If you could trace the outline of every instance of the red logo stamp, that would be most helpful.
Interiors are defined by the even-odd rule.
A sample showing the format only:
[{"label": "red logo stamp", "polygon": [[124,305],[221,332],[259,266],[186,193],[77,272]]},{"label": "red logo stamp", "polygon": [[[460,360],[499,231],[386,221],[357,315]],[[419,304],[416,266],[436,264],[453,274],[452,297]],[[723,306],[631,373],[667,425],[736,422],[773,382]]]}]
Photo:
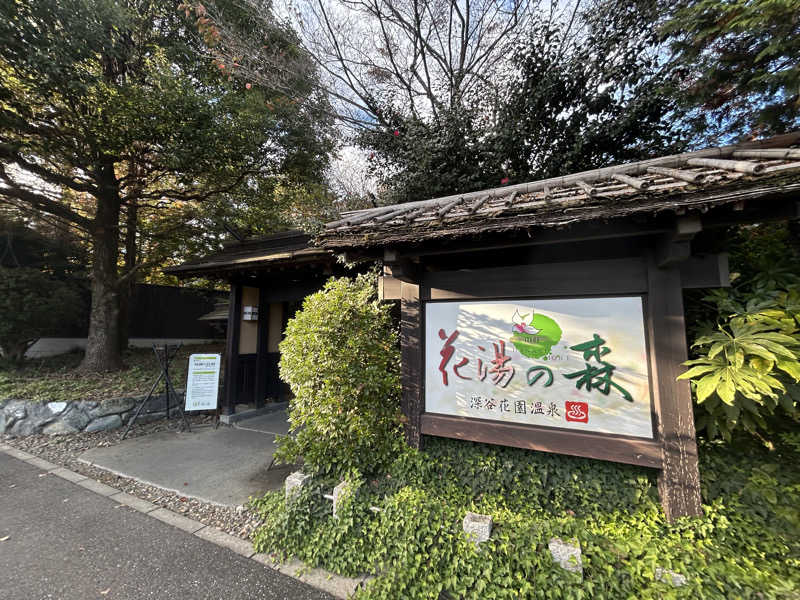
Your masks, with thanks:
[{"label": "red logo stamp", "polygon": [[588,417],[589,410],[588,403],[584,402],[565,401],[565,408],[566,409],[565,416],[567,421],[571,421],[588,423]]}]

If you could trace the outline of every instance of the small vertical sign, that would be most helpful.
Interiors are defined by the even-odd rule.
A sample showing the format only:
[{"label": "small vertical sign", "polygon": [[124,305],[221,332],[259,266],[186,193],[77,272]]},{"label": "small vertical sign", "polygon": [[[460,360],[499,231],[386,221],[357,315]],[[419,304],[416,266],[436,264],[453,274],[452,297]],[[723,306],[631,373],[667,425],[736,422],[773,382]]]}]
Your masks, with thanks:
[{"label": "small vertical sign", "polygon": [[217,409],[221,354],[192,354],[189,359],[189,365],[186,389],[185,410],[189,411],[198,410],[212,410]]}]

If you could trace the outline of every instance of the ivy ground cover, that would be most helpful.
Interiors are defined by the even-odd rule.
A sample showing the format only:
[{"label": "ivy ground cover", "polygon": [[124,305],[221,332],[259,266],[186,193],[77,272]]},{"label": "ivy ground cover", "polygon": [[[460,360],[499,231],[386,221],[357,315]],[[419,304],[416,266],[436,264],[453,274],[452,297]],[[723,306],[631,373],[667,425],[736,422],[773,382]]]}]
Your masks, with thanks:
[{"label": "ivy ground cover", "polygon": [[[394,598],[566,598],[720,598],[797,599],[800,589],[800,435],[786,434],[770,449],[748,438],[729,443],[701,441],[700,456],[705,516],[666,524],[660,509],[654,471],[636,467],[493,446],[429,438],[423,451],[405,450],[381,476],[365,479],[354,472],[347,478],[359,489],[333,516],[331,502],[323,497],[338,481],[317,477],[290,503],[279,493],[271,493],[254,502],[265,521],[254,537],[257,551],[295,557],[343,575],[373,574],[377,577],[358,595],[363,599]],[[566,571],[554,562],[546,546],[552,537],[578,541],[582,550],[583,574]],[[464,537],[461,524],[467,510],[493,516],[495,524],[491,539],[477,547]],[[686,585],[676,587],[656,575],[663,569],[686,576]]]}]

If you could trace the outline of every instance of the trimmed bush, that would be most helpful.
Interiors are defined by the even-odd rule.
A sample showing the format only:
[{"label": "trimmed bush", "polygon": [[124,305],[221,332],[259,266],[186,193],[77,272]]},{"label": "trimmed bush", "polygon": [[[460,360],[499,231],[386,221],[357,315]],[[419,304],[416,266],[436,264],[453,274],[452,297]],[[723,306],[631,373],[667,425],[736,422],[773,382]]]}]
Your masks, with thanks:
[{"label": "trimmed bush", "polygon": [[392,322],[389,305],[377,301],[377,281],[375,273],[354,278],[331,279],[322,290],[306,298],[300,311],[288,323],[285,339],[281,344],[280,375],[289,385],[294,396],[290,404],[290,436],[279,438],[276,456],[282,461],[291,463],[303,459],[309,471],[327,474],[341,474],[355,470],[367,473],[381,469],[393,459],[402,443],[399,433],[400,361],[397,332]]}]

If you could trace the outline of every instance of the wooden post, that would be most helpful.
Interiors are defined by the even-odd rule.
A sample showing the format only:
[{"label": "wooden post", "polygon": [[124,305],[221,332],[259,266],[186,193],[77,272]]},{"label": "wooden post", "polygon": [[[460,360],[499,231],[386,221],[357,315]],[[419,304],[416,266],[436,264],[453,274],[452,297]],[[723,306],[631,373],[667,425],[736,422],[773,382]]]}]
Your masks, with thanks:
[{"label": "wooden post", "polygon": [[256,408],[262,407],[267,394],[268,383],[267,379],[269,375],[268,368],[268,344],[269,322],[269,310],[270,304],[267,300],[268,294],[268,288],[262,285],[259,289],[257,346],[255,370],[254,403]]},{"label": "wooden post", "polygon": [[406,417],[405,432],[407,443],[414,448],[419,448],[421,439],[421,428],[420,417],[424,409],[422,396],[423,350],[422,307],[419,284],[402,281],[401,286],[401,326],[400,333],[401,337],[402,379],[402,409]]},{"label": "wooden post", "polygon": [[228,415],[234,414],[235,410],[239,371],[238,367],[239,345],[241,325],[242,285],[231,282],[229,301],[229,311],[227,329],[226,356],[226,367],[224,379],[225,396],[222,414]]},{"label": "wooden post", "polygon": [[683,516],[696,516],[702,514],[698,461],[690,386],[688,382],[675,380],[685,368],[680,364],[687,359],[687,350],[680,270],[675,266],[659,269],[652,255],[648,263],[648,294],[647,298],[651,369],[653,377],[656,414],[660,416],[657,425],[657,436],[662,445],[662,467],[658,479],[658,488],[662,505],[668,521]]}]

